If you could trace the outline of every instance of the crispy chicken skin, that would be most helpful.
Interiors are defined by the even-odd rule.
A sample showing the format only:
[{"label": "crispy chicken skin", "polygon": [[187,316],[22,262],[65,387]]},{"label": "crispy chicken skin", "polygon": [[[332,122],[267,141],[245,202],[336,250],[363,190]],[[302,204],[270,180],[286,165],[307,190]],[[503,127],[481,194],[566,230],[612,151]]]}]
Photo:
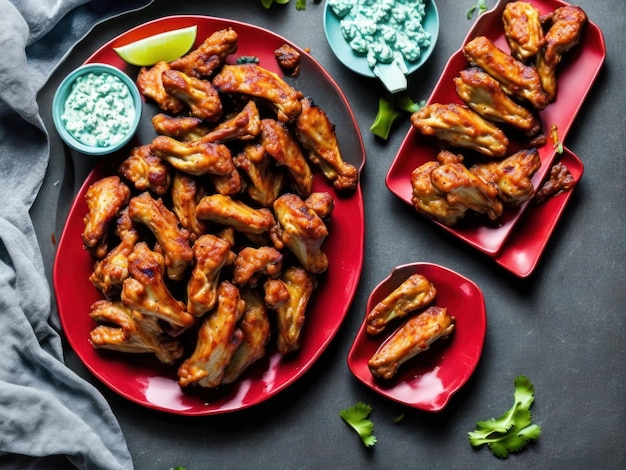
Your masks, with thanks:
[{"label": "crispy chicken skin", "polygon": [[249,289],[242,289],[240,293],[245,303],[245,310],[238,326],[242,333],[242,341],[227,367],[221,382],[223,385],[232,383],[239,378],[244,371],[251,365],[263,357],[266,351],[266,346],[271,336],[271,326],[266,307],[261,297],[256,291]]},{"label": "crispy chicken skin", "polygon": [[188,230],[180,226],[177,216],[167,208],[161,199],[154,199],[147,191],[132,198],[129,203],[129,215],[133,221],[145,225],[154,235],[164,253],[165,265],[167,269],[167,278],[174,280],[181,280],[187,268],[191,263],[193,254],[190,244],[190,234]]},{"label": "crispy chicken skin", "polygon": [[311,194],[313,183],[313,173],[295,137],[289,130],[286,125],[273,119],[262,119],[261,126],[260,142],[266,150],[267,154],[271,156],[277,165],[286,169],[291,178],[294,188],[299,195],[306,197]]},{"label": "crispy chicken skin", "polygon": [[314,103],[310,98],[301,99],[302,111],[295,121],[295,134],[298,141],[308,152],[309,159],[320,168],[327,180],[331,181],[336,190],[353,190],[356,186],[358,179],[358,172],[356,168],[343,160],[335,132],[335,125],[331,123],[325,111]]},{"label": "crispy chicken skin", "polygon": [[178,370],[179,383],[181,387],[186,387],[192,384],[207,388],[214,388],[220,385],[227,367],[236,351],[242,343],[243,335],[237,324],[245,310],[245,303],[241,298],[239,289],[227,281],[223,281],[219,284],[217,307],[204,318],[199,329],[195,349],[191,356],[182,363]]},{"label": "crispy chicken skin", "polygon": [[130,277],[124,280],[121,295],[122,302],[129,307],[138,311],[142,314],[155,317],[165,322],[171,326],[171,333],[179,333],[191,326],[194,321],[194,317],[185,311],[185,305],[181,302],[176,300],[166,285],[163,277],[164,267],[164,260],[161,254],[151,250],[145,242],[138,242],[128,258],[128,268]]},{"label": "crispy chicken skin", "polygon": [[388,295],[378,303],[374,307],[367,315],[366,320],[366,330],[369,336],[376,336],[383,332],[392,321],[405,317],[416,310],[424,307],[430,304],[434,299],[437,293],[435,286],[425,277],[419,274],[414,274],[410,276]]},{"label": "crispy chicken skin", "polygon": [[300,71],[300,66],[301,54],[294,47],[288,44],[283,44],[274,51],[274,55],[282,71],[288,76],[294,78],[298,76]]},{"label": "crispy chicken skin", "polygon": [[83,220],[84,226],[82,237],[84,247],[88,250],[97,258],[103,258],[109,249],[107,239],[110,225],[116,218],[123,207],[127,204],[130,197],[130,188],[117,176],[109,176],[96,181],[86,190],[85,197],[88,211]]},{"label": "crispy chicken skin", "polygon": [[401,365],[421,352],[426,351],[435,340],[449,336],[455,328],[455,320],[448,312],[447,308],[432,306],[423,312],[410,318],[393,333],[380,347],[368,362],[368,366],[372,374],[376,377],[388,380],[394,377]]},{"label": "crispy chicken skin", "polygon": [[231,28],[226,28],[213,33],[204,40],[202,44],[182,57],[170,62],[171,69],[179,70],[192,77],[199,78],[209,78],[219,67],[223,65],[227,57],[237,51],[238,43],[238,36],[235,30]]},{"label": "crispy chicken skin", "polygon": [[506,204],[516,206],[533,197],[534,189],[531,179],[541,165],[541,161],[537,149],[532,148],[521,150],[503,160],[495,162],[483,162],[477,163],[471,166],[470,171],[477,176],[489,183],[494,183],[498,190],[498,197]]},{"label": "crispy chicken skin", "polygon": [[231,244],[214,234],[205,234],[198,238],[193,246],[194,259],[195,263],[190,275],[187,285],[187,312],[199,318],[214,307],[217,300],[217,292],[223,267],[231,261]]},{"label": "crispy chicken skin", "polygon": [[196,209],[197,204],[205,192],[202,187],[193,177],[177,171],[173,175],[170,194],[172,205],[172,209],[179,221],[182,227],[186,229],[190,232],[190,240],[193,242],[201,235],[207,232],[207,223],[197,218]]},{"label": "crispy chicken skin", "polygon": [[317,285],[314,275],[297,266],[293,266],[286,268],[279,279],[269,279],[264,283],[265,301],[271,309],[275,311],[277,323],[277,335],[276,342],[278,351],[284,355],[299,349],[301,345],[300,340],[302,330],[305,320],[307,307],[312,294]]},{"label": "crispy chicken skin", "polygon": [[541,120],[531,111],[512,100],[502,89],[499,82],[488,74],[477,67],[472,67],[461,71],[454,80],[457,94],[466,105],[486,119],[507,124],[522,131],[527,137],[534,137],[542,131]]},{"label": "crispy chicken skin", "polygon": [[526,65],[500,49],[489,39],[484,36],[478,36],[466,44],[463,50],[466,58],[470,64],[480,67],[499,82],[503,90],[508,94],[529,101],[536,110],[543,110],[550,102],[549,97],[543,89],[539,74],[534,66]]},{"label": "crispy chicken skin", "polygon": [[245,176],[247,180],[245,187],[245,192],[250,199],[262,207],[271,207],[273,203],[280,194],[285,184],[285,173],[276,169],[274,162],[267,154],[264,147],[258,143],[251,143],[243,147],[243,148],[233,159],[235,165]]},{"label": "crispy chicken skin", "polygon": [[152,123],[155,131],[159,134],[175,138],[176,140],[188,142],[196,140],[205,135],[211,130],[203,119],[192,116],[172,116],[162,113],[158,113],[152,117]]},{"label": "crispy chicken skin", "polygon": [[323,220],[296,194],[287,193],[280,196],[273,205],[275,215],[280,227],[279,232],[280,239],[291,253],[293,253],[303,267],[310,273],[319,274],[327,270],[328,266],[328,258],[321,248],[328,234],[328,230]]},{"label": "crispy chicken skin", "polygon": [[556,77],[558,64],[561,62],[563,55],[573,47],[579,43],[580,38],[583,28],[587,21],[587,16],[581,8],[574,6],[565,6],[556,9],[551,18],[552,23],[548,31],[545,36],[545,46],[537,56],[535,64],[540,77],[543,88],[551,100],[555,99],[557,92],[557,81]]},{"label": "crispy chicken skin", "polygon": [[219,124],[201,139],[211,142],[225,142],[233,140],[249,141],[256,138],[260,133],[260,116],[258,108],[256,104],[253,100],[249,100],[242,110]]},{"label": "crispy chicken skin", "polygon": [[125,305],[119,301],[100,300],[95,302],[91,307],[89,314],[91,318],[99,324],[90,333],[89,341],[95,349],[105,349],[119,351],[127,353],[150,353],[155,355],[161,363],[170,365],[183,356],[184,349],[178,340],[168,337],[163,331],[154,317],[147,316]]},{"label": "crispy chicken skin", "polygon": [[163,72],[170,70],[170,66],[167,62],[161,61],[149,68],[144,67],[140,69],[136,82],[140,93],[145,97],[155,102],[162,111],[172,114],[181,114],[186,108],[185,103],[178,98],[170,94],[165,90],[162,79]]},{"label": "crispy chicken skin", "polygon": [[230,93],[247,96],[254,99],[269,103],[276,113],[279,121],[290,122],[300,114],[302,107],[300,101],[303,96],[301,92],[294,89],[276,74],[256,64],[246,64],[228,65],[223,66],[212,81],[213,86],[222,93]]},{"label": "crispy chicken skin", "polygon": [[234,261],[233,272],[233,281],[236,285],[241,286],[248,285],[255,288],[261,275],[272,277],[280,273],[282,269],[283,256],[281,252],[270,246],[252,247],[248,246],[239,251]]},{"label": "crispy chicken skin", "polygon": [[538,190],[535,195],[535,201],[538,203],[543,203],[549,198],[561,192],[562,191],[571,189],[576,183],[575,179],[567,167],[563,162],[558,162],[552,166],[549,177]]},{"label": "crispy chicken skin", "polygon": [[188,174],[198,176],[209,173],[219,175],[229,175],[234,169],[234,165],[229,148],[222,144],[206,142],[199,140],[188,142],[181,142],[171,137],[162,135],[154,138],[150,145],[150,149],[155,155],[171,164],[174,168]]},{"label": "crispy chicken skin", "polygon": [[160,197],[168,191],[171,180],[170,169],[169,165],[160,158],[153,154],[150,148],[150,145],[146,144],[132,149],[129,156],[123,161],[118,168],[118,173],[124,178],[132,183],[136,189],[141,191],[150,190]]},{"label": "crispy chicken skin", "polygon": [[202,119],[209,122],[217,121],[221,117],[223,110],[221,100],[217,91],[208,80],[204,80],[189,76],[177,70],[167,70],[163,72],[161,79],[165,90],[170,96],[174,96],[187,104],[190,110],[191,115]]},{"label": "crispy chicken skin", "polygon": [[509,142],[503,131],[466,106],[454,103],[443,104],[439,103],[432,103],[412,114],[410,119],[413,126],[424,135],[436,137],[439,141],[455,147],[460,147],[473,150],[487,156],[499,158],[505,155],[508,148]]},{"label": "crispy chicken skin", "polygon": [[519,1],[514,1],[506,5],[502,15],[505,37],[511,51],[512,56],[521,61],[524,62],[533,57],[540,51],[544,43],[544,34],[539,12],[534,6],[527,2]]},{"label": "crispy chicken skin", "polygon": [[126,207],[121,211],[116,223],[116,235],[120,242],[108,252],[104,258],[95,261],[94,266],[94,270],[89,279],[95,287],[99,289],[108,299],[121,290],[123,280],[128,277],[128,256],[131,254],[135,244],[139,241],[139,235],[133,223],[128,214],[128,208]]},{"label": "crispy chicken skin", "polygon": [[257,209],[249,206],[243,202],[220,194],[214,194],[203,197],[196,207],[196,213],[199,218],[209,220],[215,223],[231,227],[242,233],[263,234],[276,226],[276,222],[274,216],[270,210],[266,208]]}]

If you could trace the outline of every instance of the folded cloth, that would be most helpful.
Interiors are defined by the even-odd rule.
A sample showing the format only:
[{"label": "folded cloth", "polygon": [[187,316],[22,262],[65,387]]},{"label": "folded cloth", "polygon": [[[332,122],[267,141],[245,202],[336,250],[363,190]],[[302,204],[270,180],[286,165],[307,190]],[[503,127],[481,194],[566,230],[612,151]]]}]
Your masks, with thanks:
[{"label": "folded cloth", "polygon": [[[133,469],[133,463],[122,431],[109,405],[99,391],[77,375],[63,363],[62,345],[58,333],[50,326],[51,298],[42,257],[29,211],[42,184],[49,158],[48,134],[40,117],[36,98],[47,77],[67,51],[68,45],[79,39],[98,21],[141,4],[147,4],[149,0],[122,0],[91,3],[87,0],[0,0],[0,43],[4,58],[0,64],[0,358],[0,468],[57,468],[60,460],[63,469],[72,465],[86,469]],[[46,53],[36,57],[43,47]],[[50,38],[64,38],[58,43]],[[33,58],[26,50],[33,50]]]}]

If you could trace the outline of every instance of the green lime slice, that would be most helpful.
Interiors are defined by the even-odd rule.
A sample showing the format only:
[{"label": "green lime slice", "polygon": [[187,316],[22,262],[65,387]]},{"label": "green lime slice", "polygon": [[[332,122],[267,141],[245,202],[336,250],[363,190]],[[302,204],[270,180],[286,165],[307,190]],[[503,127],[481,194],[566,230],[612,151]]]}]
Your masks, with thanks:
[{"label": "green lime slice", "polygon": [[150,66],[155,64],[160,61],[164,61],[168,62],[178,58],[187,53],[191,48],[195,41],[197,33],[197,26],[194,26],[168,31],[144,38],[120,47],[113,48],[116,53],[125,61],[130,64],[138,66]]}]

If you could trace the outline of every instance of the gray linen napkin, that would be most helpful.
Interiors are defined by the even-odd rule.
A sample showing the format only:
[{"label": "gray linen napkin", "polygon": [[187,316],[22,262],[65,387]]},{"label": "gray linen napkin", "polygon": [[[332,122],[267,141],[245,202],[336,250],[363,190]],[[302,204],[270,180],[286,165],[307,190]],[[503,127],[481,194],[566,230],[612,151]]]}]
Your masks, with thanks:
[{"label": "gray linen napkin", "polygon": [[[96,2],[92,5],[86,0],[0,0],[0,144],[0,468],[69,468],[70,463],[81,469],[133,469],[133,463],[120,427],[108,404],[99,392],[64,365],[60,337],[50,325],[50,289],[29,211],[41,186],[49,159],[48,135],[39,115],[36,95],[48,76],[67,51],[68,45],[50,41],[50,37],[73,41],[79,39],[97,21],[139,4],[147,4],[148,0]],[[68,18],[79,29],[54,33],[54,26]],[[27,55],[26,50],[40,51],[45,48],[46,53],[34,58]]]}]

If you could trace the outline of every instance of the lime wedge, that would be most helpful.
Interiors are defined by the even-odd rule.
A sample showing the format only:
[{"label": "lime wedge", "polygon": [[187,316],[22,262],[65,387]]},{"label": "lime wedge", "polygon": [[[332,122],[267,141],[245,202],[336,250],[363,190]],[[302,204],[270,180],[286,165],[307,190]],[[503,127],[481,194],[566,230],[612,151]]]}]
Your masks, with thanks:
[{"label": "lime wedge", "polygon": [[168,31],[144,38],[120,47],[113,48],[116,53],[125,61],[130,64],[138,66],[150,66],[155,64],[160,61],[164,61],[168,62],[180,57],[189,51],[195,42],[197,31],[197,26],[192,26],[184,28]]}]

